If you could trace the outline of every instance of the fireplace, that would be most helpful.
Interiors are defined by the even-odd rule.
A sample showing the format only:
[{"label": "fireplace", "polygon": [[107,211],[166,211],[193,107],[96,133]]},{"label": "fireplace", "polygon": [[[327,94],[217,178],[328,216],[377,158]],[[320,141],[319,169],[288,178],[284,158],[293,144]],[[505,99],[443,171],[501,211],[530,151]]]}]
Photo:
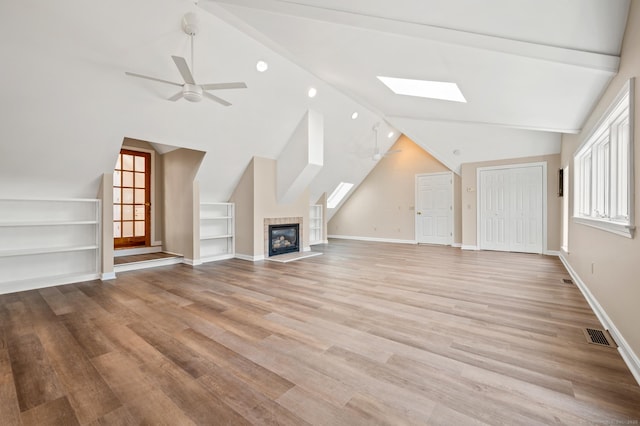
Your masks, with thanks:
[{"label": "fireplace", "polygon": [[299,243],[300,237],[299,228],[299,224],[277,224],[268,226],[268,255],[273,256],[286,253],[294,252],[298,252],[300,248]]}]

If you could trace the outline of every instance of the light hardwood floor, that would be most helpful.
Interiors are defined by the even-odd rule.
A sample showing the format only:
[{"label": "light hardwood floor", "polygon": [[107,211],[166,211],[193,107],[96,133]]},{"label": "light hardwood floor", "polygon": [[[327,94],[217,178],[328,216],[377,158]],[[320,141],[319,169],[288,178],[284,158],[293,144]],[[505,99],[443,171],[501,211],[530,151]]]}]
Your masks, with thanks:
[{"label": "light hardwood floor", "polygon": [[286,264],[230,260],[193,267],[178,265],[122,273],[112,282],[89,282],[0,296],[0,421],[1,425],[146,424],[286,424],[293,425],[428,424],[457,425],[478,424],[640,424],[640,389],[615,349],[586,344],[581,327],[601,328],[576,286],[561,283],[568,275],[557,258],[523,254],[463,251],[444,247],[401,245],[333,240],[323,255]]}]

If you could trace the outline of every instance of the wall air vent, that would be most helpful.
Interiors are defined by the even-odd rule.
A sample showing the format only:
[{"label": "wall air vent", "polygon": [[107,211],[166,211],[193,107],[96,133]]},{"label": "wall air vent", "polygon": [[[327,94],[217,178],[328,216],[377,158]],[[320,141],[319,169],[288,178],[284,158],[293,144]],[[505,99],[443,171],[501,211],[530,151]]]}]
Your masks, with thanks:
[{"label": "wall air vent", "polygon": [[601,330],[588,328],[584,328],[583,332],[588,343],[593,344],[615,348],[617,347],[614,341],[610,335],[606,330]]},{"label": "wall air vent", "polygon": [[563,278],[562,281],[565,284],[573,284],[573,280],[568,278]]}]

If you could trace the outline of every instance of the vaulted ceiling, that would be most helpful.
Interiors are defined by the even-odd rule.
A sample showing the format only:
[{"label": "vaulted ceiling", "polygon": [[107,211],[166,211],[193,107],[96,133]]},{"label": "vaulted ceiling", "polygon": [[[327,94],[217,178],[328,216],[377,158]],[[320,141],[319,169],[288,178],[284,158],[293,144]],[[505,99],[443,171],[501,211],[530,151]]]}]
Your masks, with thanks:
[{"label": "vaulted ceiling", "polygon": [[[383,122],[379,141],[383,150],[390,146],[401,131],[456,172],[464,162],[545,154],[559,152],[559,132],[576,132],[617,69],[629,0],[486,0],[482,2],[471,0],[202,0],[196,5],[186,0],[89,2],[78,0],[49,2],[7,0],[0,3],[0,52],[3,58],[3,77],[0,81],[0,196],[13,196],[28,190],[32,195],[94,196],[100,174],[111,171],[124,136],[155,142],[159,148],[184,147],[208,152],[199,172],[203,200],[226,200],[253,155],[276,158],[307,109],[316,109],[325,116],[325,167],[311,185],[314,198],[342,181],[360,182],[373,167],[373,124]],[[172,86],[125,76],[125,70],[180,82],[170,55],[190,57],[189,40],[179,25],[184,12],[198,13],[201,29],[195,39],[195,73],[197,82],[245,81],[249,88],[216,93],[234,104],[227,108],[213,102],[167,101],[176,91]],[[457,83],[467,100],[467,104],[395,95],[375,77],[380,75]],[[259,59],[269,62],[269,71],[260,74],[254,66]],[[315,86],[319,94],[311,100],[306,92]],[[385,137],[393,129],[395,137]]]}]

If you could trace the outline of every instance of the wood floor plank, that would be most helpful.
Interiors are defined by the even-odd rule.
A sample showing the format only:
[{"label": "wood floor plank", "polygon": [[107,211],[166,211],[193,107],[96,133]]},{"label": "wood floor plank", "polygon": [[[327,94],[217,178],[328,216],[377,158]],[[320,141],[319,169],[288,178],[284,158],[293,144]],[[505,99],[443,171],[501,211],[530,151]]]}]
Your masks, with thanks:
[{"label": "wood floor plank", "polygon": [[92,421],[115,409],[121,405],[119,401],[94,367],[84,349],[74,338],[61,321],[38,327],[38,335],[44,347],[69,402],[73,408],[78,421],[84,424]]},{"label": "wood floor plank", "polygon": [[17,399],[22,412],[26,411],[45,403],[65,397],[64,391],[40,341],[35,333],[18,336],[9,340],[9,354],[11,361],[11,368],[16,388]]},{"label": "wood floor plank", "polygon": [[260,388],[246,384],[246,379],[242,379],[235,374],[230,373],[224,368],[217,368],[208,374],[198,379],[200,384],[218,397],[252,424],[271,425],[284,425],[301,426],[307,424],[304,420],[274,401],[280,396],[285,392],[276,392],[276,398],[267,396],[270,392],[263,393]]},{"label": "wood floor plank", "polygon": [[71,405],[66,397],[62,397],[47,402],[30,409],[22,413],[21,417],[23,426],[74,426],[80,424]]},{"label": "wood floor plank", "polygon": [[0,424],[165,425],[215,424],[354,425],[362,424],[433,425],[636,424],[640,419],[640,388],[616,349],[586,344],[581,328],[601,326],[577,286],[561,283],[569,275],[556,257],[526,254],[459,250],[449,247],[332,240],[330,244],[313,247],[325,254],[285,264],[231,259],[192,267],[180,264],[118,274],[117,280],[86,282],[0,296]]},{"label": "wood floor plank", "polygon": [[181,410],[165,393],[158,389],[153,377],[150,377],[140,369],[140,366],[127,356],[116,351],[94,358],[92,361],[103,377],[134,419],[136,424],[163,425],[191,425],[195,424],[188,415]]},{"label": "wood floor plank", "polygon": [[[235,352],[223,345],[201,334],[194,330],[186,330],[176,337],[180,342],[206,356],[215,366],[220,367],[232,373],[247,386],[273,399],[275,399],[295,385],[288,380]],[[216,371],[206,373],[210,375]]]},{"label": "wood floor plank", "polygon": [[2,330],[0,327],[0,418],[5,425],[17,425],[21,424],[20,411],[14,380],[9,353],[2,336]]}]

